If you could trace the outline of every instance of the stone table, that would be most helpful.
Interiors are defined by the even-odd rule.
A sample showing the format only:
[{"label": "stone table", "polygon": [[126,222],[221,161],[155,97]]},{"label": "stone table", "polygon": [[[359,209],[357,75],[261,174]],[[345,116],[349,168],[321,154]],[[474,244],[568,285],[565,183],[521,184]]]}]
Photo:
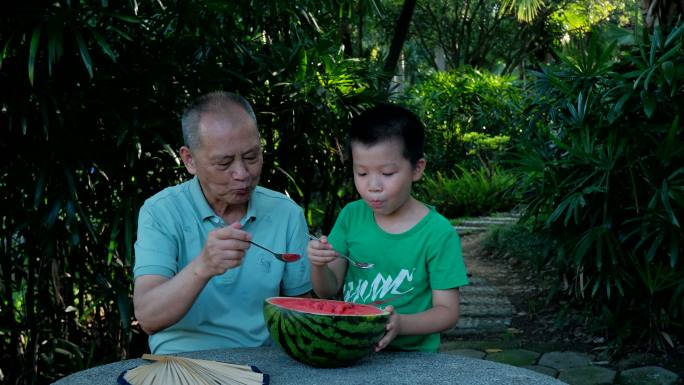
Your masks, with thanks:
[{"label": "stone table", "polygon": [[[494,362],[461,356],[438,353],[400,352],[382,352],[371,355],[346,368],[325,369],[315,368],[302,364],[292,359],[276,347],[262,347],[204,351],[180,354],[185,357],[220,361],[243,365],[253,365],[270,376],[270,384],[325,385],[376,384],[392,384],[507,385],[560,385],[564,383],[551,377],[540,374],[530,370]],[[115,385],[118,377],[122,372],[148,362],[141,359],[130,359],[92,368],[72,374],[56,382],[57,385]]]}]

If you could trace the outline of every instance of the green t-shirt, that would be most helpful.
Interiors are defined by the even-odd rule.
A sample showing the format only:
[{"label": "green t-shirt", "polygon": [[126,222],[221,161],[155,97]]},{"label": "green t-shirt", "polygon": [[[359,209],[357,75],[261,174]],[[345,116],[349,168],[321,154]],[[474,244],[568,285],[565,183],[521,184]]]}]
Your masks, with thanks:
[{"label": "green t-shirt", "polygon": [[[376,224],[373,212],[362,199],[349,204],[343,208],[328,238],[332,246],[339,252],[359,261],[374,263],[375,267],[371,269],[359,269],[350,266],[347,270],[343,288],[344,300],[356,303],[370,303],[374,301],[393,298],[390,302],[380,306],[393,305],[398,314],[413,314],[425,311],[432,307],[432,290],[443,290],[455,288],[468,284],[466,271],[462,256],[459,236],[451,224],[431,207],[427,215],[408,231],[398,234],[387,233]],[[389,347],[405,350],[437,351],[440,341],[439,332],[427,335],[398,336]]]}]

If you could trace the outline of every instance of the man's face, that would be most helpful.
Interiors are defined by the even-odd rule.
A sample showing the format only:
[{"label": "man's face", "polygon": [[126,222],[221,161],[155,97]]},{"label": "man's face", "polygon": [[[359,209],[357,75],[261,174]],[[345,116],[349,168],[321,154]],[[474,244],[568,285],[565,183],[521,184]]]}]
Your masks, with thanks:
[{"label": "man's face", "polygon": [[219,113],[206,113],[201,116],[199,134],[201,144],[195,149],[185,152],[191,155],[183,157],[186,167],[190,173],[198,177],[206,198],[215,211],[224,209],[228,206],[236,206],[246,205],[252,192],[258,184],[263,162],[258,132],[255,123],[244,110],[238,107],[234,107],[227,111]]}]

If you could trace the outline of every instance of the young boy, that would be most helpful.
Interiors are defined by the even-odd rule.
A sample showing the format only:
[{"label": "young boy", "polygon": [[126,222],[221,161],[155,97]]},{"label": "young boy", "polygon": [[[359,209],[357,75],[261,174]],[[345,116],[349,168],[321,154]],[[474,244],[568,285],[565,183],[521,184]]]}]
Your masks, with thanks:
[{"label": "young boy", "polygon": [[[436,351],[440,342],[439,332],[452,328],[459,319],[459,287],[468,284],[459,238],[452,225],[432,208],[410,196],[412,184],[420,179],[427,164],[423,154],[425,138],[423,125],[413,113],[398,105],[381,105],[365,111],[352,121],[350,143],[355,187],[362,198],[343,208],[329,236],[310,241],[307,250],[312,269],[312,282],[315,293],[322,298],[334,297],[342,287],[345,301],[360,303],[388,303],[386,309],[392,314],[386,328],[386,333],[376,346],[376,352],[389,345],[393,348],[407,350]],[[362,269],[349,265],[344,258],[337,258],[341,253],[357,261],[373,263],[374,268]]]}]

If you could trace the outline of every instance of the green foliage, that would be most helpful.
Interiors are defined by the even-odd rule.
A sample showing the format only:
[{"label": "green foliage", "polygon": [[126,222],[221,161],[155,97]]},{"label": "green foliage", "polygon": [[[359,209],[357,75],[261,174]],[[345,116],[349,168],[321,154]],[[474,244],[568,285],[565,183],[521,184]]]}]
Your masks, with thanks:
[{"label": "green foliage", "polygon": [[636,1],[632,0],[627,1],[621,0],[602,0],[598,1],[577,1],[569,2],[552,14],[551,20],[562,25],[563,31],[567,34],[571,34],[575,35],[585,33],[607,21],[614,18],[616,23],[620,25],[637,22],[635,15],[639,5]]},{"label": "green foliage", "polygon": [[405,103],[426,123],[426,157],[431,171],[447,172],[457,164],[468,164],[489,167],[497,160],[498,151],[509,136],[517,135],[519,128],[512,124],[517,113],[517,104],[521,99],[520,89],[515,86],[514,78],[507,76],[501,76],[465,67],[457,71],[435,73],[426,77],[423,81],[407,91]]},{"label": "green foliage", "polygon": [[541,0],[504,0],[502,3],[501,12],[510,12],[512,11],[516,13],[516,16],[519,21],[530,22],[534,19],[543,7],[545,2]]},{"label": "green foliage", "polygon": [[326,202],[320,221],[330,224],[351,187],[341,156],[341,144],[350,115],[386,96],[377,90],[376,76],[366,63],[342,56],[335,26],[340,10],[335,2],[305,1],[286,6],[280,2],[118,2],[55,1],[50,3],[10,1],[0,18],[0,147],[8,159],[0,167],[0,355],[5,383],[48,383],[70,372],[94,365],[139,355],[147,349],[146,337],[134,322],[131,302],[133,250],[138,209],[148,196],[187,177],[175,150],[181,146],[180,113],[191,99],[210,90],[225,89],[239,92],[253,102],[262,134],[266,162],[261,184],[288,193],[308,210],[312,201]]},{"label": "green foliage", "polygon": [[511,210],[516,204],[516,198],[512,193],[512,189],[515,183],[515,176],[498,168],[494,168],[491,172],[487,169],[481,168],[471,171],[458,166],[456,171],[449,173],[436,172],[433,176],[425,175],[421,181],[415,188],[417,197],[424,202],[436,207],[441,214],[449,218],[483,215],[494,212]]},{"label": "green foliage", "polygon": [[[656,32],[644,44],[621,49],[595,32],[587,39],[570,46],[566,52],[560,53],[561,63],[543,68],[531,90],[534,101],[524,115],[529,127],[527,140],[520,142],[515,160],[527,209],[525,214],[548,231],[558,244],[557,253],[551,262],[560,274],[558,281],[602,323],[604,332],[615,337],[618,344],[645,341],[664,349],[676,344],[684,323],[684,273],[683,264],[684,235],[680,221],[684,213],[684,149],[680,114],[684,109],[684,52],[682,48],[684,25],[680,25],[665,37]],[[624,326],[616,328],[616,319]]]},{"label": "green foliage", "polygon": [[[501,0],[485,0],[475,3],[465,0],[441,0],[417,3],[412,27],[415,32],[408,42],[406,51],[407,67],[416,69],[415,73],[427,69],[454,70],[466,65],[481,68],[493,69],[502,61],[506,61],[521,43],[519,39],[521,31],[520,25],[513,17],[497,11],[501,6]],[[515,68],[517,63],[510,67]]]},{"label": "green foliage", "polygon": [[[483,0],[475,2],[464,0],[435,0],[417,3],[411,32],[404,54],[405,73],[400,74],[413,83],[413,75],[432,70],[454,70],[464,66],[486,69],[499,73],[516,73],[521,79],[526,79],[525,69],[551,60],[554,56],[553,49],[562,46],[571,36],[585,33],[599,25],[611,24],[635,26],[639,24],[642,2],[634,0],[574,0],[570,1],[508,0]],[[660,14],[660,9],[679,9],[673,4],[670,8],[667,1],[656,1],[650,12]]]},{"label": "green foliage", "polygon": [[529,262],[531,267],[538,272],[542,271],[546,267],[548,262],[553,255],[556,247],[555,241],[542,231],[535,232],[528,225],[521,223],[507,226],[494,226],[490,228],[484,236],[482,246],[489,251],[502,254],[504,253],[508,257],[515,258],[519,260]]}]

